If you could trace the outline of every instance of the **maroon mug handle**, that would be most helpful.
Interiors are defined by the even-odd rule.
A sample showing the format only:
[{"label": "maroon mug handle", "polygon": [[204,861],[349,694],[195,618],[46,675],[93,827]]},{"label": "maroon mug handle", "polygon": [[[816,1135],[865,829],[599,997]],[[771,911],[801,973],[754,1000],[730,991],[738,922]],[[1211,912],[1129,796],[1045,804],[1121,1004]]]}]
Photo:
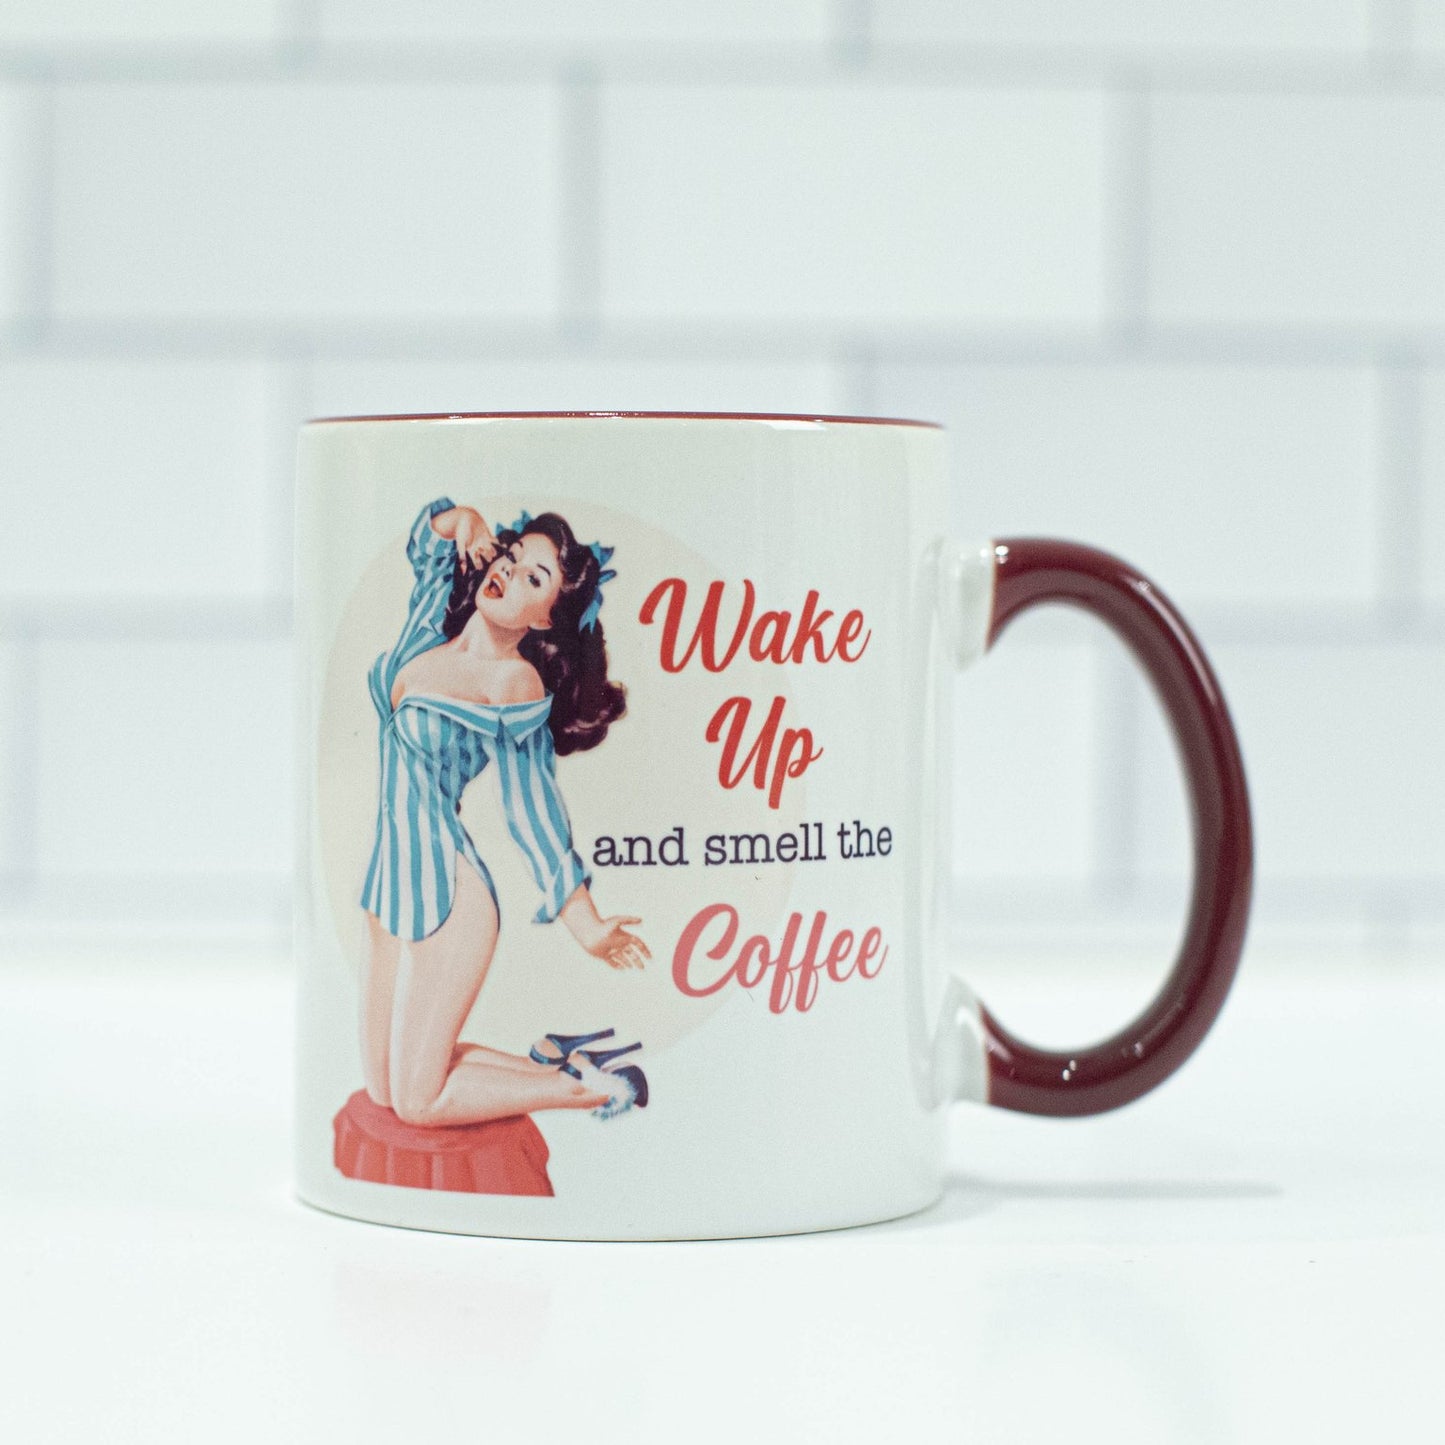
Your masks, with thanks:
[{"label": "maroon mug handle", "polygon": [[1214,1022],[1236,973],[1244,939],[1252,889],[1253,850],[1250,808],[1239,744],[1220,687],[1200,645],[1179,613],[1154,584],[1116,556],[1087,546],[1045,538],[1009,538],[993,542],[994,591],[986,645],[991,648],[1017,614],[1042,603],[1063,603],[1081,608],[1107,623],[1125,642],[1151,682],[1173,730],[1186,780],[1193,827],[1193,884],[1187,926],[1175,965],[1152,1003],[1126,1027],[1100,1043],[1066,1052],[1039,1048],[1012,1035],[985,1009],[979,1009],[986,1045],[988,1103],[1009,1109],[1052,1116],[1091,1115],[1126,1105],[1158,1085],[1185,1062]]}]

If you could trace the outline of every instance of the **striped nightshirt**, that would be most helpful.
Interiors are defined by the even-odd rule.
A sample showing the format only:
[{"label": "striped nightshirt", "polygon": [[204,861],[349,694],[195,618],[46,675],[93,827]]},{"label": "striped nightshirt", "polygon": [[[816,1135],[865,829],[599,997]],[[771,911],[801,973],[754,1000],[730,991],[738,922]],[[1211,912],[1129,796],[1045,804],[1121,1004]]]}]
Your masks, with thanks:
[{"label": "striped nightshirt", "polygon": [[555,750],[548,722],[552,698],[522,704],[486,705],[427,694],[407,694],[394,710],[390,699],[398,671],[412,659],[445,641],[441,628],[458,558],[455,543],[436,534],[430,519],[455,506],[447,497],[424,506],[412,529],[406,549],[415,577],[406,623],[394,648],[378,657],[369,674],[370,693],[380,719],[380,787],[376,837],[360,902],[395,936],[414,942],[436,931],[449,915],[455,897],[456,857],[464,856],[497,900],[495,884],[459,818],[462,792],[490,764],[496,764],[507,827],[528,861],[544,900],[534,920],[551,922],[577,886],[590,881],[572,844],[569,819],[555,779]]}]

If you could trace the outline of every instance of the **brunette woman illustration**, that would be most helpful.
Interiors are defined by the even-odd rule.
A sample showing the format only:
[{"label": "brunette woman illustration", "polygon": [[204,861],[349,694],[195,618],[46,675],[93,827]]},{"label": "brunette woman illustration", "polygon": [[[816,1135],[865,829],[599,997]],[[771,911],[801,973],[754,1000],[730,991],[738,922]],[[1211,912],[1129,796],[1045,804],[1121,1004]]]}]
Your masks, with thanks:
[{"label": "brunette woman illustration", "polygon": [[370,692],[380,718],[380,800],[375,841],[361,900],[367,913],[368,948],[362,983],[361,1037],[367,1093],[409,1125],[460,1125],[552,1109],[590,1109],[603,1119],[647,1103],[647,1083],[640,1067],[614,1062],[642,1046],[595,1048],[612,1030],[577,1036],[547,1035],[525,1057],[457,1041],[492,963],[500,928],[498,897],[489,872],[459,818],[461,795],[473,778],[494,766],[508,830],[528,861],[543,899],[536,922],[562,921],[585,951],[617,969],[640,968],[649,955],[629,916],[602,917],[594,904],[555,777],[555,756],[596,747],[625,708],[623,689],[607,679],[605,642],[598,614],[611,550],[578,542],[566,520],[553,513],[523,517],[494,536],[478,512],[442,498],[421,509],[406,545],[415,580],[402,635],[369,671]]}]

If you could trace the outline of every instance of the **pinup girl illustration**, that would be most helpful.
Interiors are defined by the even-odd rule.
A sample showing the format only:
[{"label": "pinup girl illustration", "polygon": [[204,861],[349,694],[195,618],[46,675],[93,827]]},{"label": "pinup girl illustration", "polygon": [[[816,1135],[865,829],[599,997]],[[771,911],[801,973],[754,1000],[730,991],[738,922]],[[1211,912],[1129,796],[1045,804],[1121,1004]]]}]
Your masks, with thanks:
[{"label": "pinup girl illustration", "polygon": [[361,1042],[367,1095],[406,1124],[426,1127],[476,1124],[552,1109],[588,1109],[604,1120],[648,1103],[647,1080],[636,1063],[617,1063],[642,1045],[595,1048],[614,1032],[545,1036],[523,1057],[458,1040],[487,976],[499,936],[499,904],[491,875],[459,819],[461,793],[479,773],[495,769],[508,831],[528,861],[543,898],[536,922],[561,921],[587,953],[617,969],[641,968],[650,955],[629,917],[598,914],[555,778],[555,756],[598,746],[625,709],[624,690],[606,678],[606,649],[598,615],[610,549],[578,542],[566,520],[553,513],[523,517],[494,535],[479,513],[442,498],[422,508],[406,544],[415,579],[405,624],[397,643],[372,665],[368,685],[380,719],[380,797],[375,842],[361,897],[368,933],[361,1002]]}]

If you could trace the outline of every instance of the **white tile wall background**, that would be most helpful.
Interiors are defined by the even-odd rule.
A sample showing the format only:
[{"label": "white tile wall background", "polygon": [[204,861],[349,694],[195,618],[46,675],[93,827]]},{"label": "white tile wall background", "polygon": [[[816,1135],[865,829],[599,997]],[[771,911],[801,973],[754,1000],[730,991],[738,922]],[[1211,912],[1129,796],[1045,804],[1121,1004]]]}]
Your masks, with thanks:
[{"label": "white tile wall background", "polygon": [[[1052,532],[1112,546],[1162,581],[1210,644],[1241,729],[1258,811],[1260,888],[1254,946],[1307,953],[1344,946],[1437,958],[1445,949],[1445,10],[1443,0],[718,0],[701,7],[651,1],[211,0],[118,7],[91,0],[8,0],[0,25],[0,935],[166,929],[284,939],[290,865],[289,496],[293,428],[304,415],[374,409],[573,408],[856,410],[931,415],[955,428],[956,526],[964,535]],[[1085,619],[1029,616],[960,692],[960,807],[982,823],[957,839],[958,932],[976,951],[1165,945],[1178,933],[1188,859],[1180,787],[1163,727],[1118,645]]]}]

